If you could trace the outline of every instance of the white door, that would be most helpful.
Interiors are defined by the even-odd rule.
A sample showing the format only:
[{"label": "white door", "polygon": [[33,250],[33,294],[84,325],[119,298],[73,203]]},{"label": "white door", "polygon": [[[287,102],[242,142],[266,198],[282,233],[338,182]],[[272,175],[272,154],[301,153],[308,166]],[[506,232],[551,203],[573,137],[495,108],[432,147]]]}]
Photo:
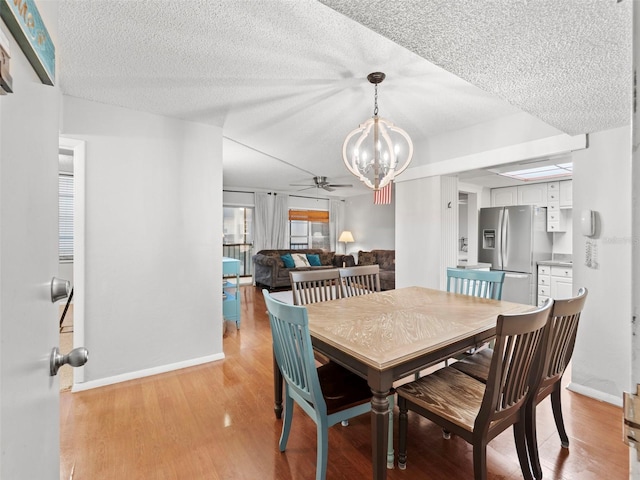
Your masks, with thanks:
[{"label": "white door", "polygon": [[14,93],[0,97],[0,413],[0,479],[59,479],[59,378],[49,376],[50,349],[58,345],[58,305],[51,302],[50,283],[58,270],[57,247],[57,170],[59,103],[59,88],[43,85],[4,24],[0,21],[0,27],[10,40],[11,54],[11,71]]}]

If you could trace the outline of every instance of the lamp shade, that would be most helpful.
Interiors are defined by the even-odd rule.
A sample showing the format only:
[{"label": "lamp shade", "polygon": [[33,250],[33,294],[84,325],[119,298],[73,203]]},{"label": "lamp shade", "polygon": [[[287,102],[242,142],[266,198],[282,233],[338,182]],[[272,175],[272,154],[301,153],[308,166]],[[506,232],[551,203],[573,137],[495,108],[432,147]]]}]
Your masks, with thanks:
[{"label": "lamp shade", "polygon": [[338,241],[341,242],[354,242],[354,238],[351,232],[349,231],[343,231],[340,235]]}]

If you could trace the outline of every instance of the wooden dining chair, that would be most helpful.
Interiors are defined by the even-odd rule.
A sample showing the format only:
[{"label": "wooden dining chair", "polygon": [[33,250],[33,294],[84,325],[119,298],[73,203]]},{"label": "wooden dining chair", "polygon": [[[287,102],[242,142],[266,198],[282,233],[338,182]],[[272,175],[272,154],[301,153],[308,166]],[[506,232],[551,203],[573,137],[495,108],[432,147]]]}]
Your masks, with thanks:
[{"label": "wooden dining chair", "polygon": [[502,294],[502,290],[505,276],[505,272],[499,271],[487,271],[468,269],[447,268],[447,291],[480,297],[501,300]]},{"label": "wooden dining chair", "polygon": [[372,293],[381,292],[379,270],[379,265],[366,265],[343,268],[339,269],[339,273],[341,282],[342,293],[344,297],[349,297]]},{"label": "wooden dining chair", "polygon": [[524,478],[532,480],[526,446],[524,406],[535,374],[535,370],[543,345],[543,334],[553,304],[551,300],[542,307],[530,312],[520,314],[498,315],[497,320],[495,347],[486,384],[449,366],[397,388],[399,409],[399,468],[406,468],[407,450],[408,410],[418,413],[464,439],[473,446],[473,464],[475,480],[487,480],[486,448],[489,442],[507,428],[513,425],[517,453]]},{"label": "wooden dining chair", "polygon": [[285,452],[292,422],[294,400],[317,425],[317,451],[316,480],[324,480],[326,476],[328,455],[328,428],[339,422],[366,413],[370,411],[372,394],[366,380],[334,362],[316,368],[314,360],[306,307],[282,303],[272,298],[267,289],[262,289],[268,312],[276,361],[285,381],[285,403],[283,427],[279,443],[279,451]]},{"label": "wooden dining chair", "polygon": [[289,272],[292,289],[293,301],[293,305],[305,305],[323,301],[335,300],[342,297],[342,290],[340,286],[340,277],[338,269],[323,269],[320,270]]},{"label": "wooden dining chair", "polygon": [[[542,474],[537,443],[536,422],[536,406],[546,397],[551,396],[552,409],[562,448],[569,448],[569,439],[564,425],[561,402],[561,380],[571,359],[575,343],[580,316],[585,304],[588,292],[586,288],[581,288],[578,292],[577,296],[572,298],[555,300],[547,328],[548,339],[545,344],[545,351],[542,358],[536,381],[530,401],[526,407],[527,417],[526,428],[527,444],[532,470],[536,479],[542,478]],[[483,382],[487,381],[493,350],[485,349],[465,358],[451,366]]]},{"label": "wooden dining chair", "polygon": [[[379,271],[379,265],[375,264],[373,265],[367,265],[348,267],[339,269],[340,281],[342,292],[344,298],[380,292],[381,290]],[[389,412],[388,444],[387,461],[387,466],[389,469],[393,468],[395,462],[393,446],[393,416],[395,400],[395,391],[393,388],[388,398],[390,407]]]}]

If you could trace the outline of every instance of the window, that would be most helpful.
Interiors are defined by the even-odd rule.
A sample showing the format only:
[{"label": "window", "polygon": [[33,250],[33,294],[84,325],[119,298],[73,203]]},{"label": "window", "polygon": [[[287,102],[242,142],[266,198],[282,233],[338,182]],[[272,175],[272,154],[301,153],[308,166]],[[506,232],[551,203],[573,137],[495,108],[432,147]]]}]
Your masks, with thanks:
[{"label": "window", "polygon": [[223,207],[223,231],[224,237],[223,244],[227,245],[234,244],[253,244],[253,208],[239,207]]},{"label": "window", "polygon": [[329,211],[307,210],[289,210],[290,232],[290,249],[305,249],[309,248],[330,250],[329,231]]},{"label": "window", "polygon": [[252,264],[251,260],[253,244],[253,224],[254,208],[241,207],[223,206],[223,256],[240,260],[241,264],[241,276],[252,276]]},{"label": "window", "polygon": [[68,173],[59,173],[59,262],[73,262],[73,248],[74,240],[73,236],[74,226],[74,202],[73,175]]}]

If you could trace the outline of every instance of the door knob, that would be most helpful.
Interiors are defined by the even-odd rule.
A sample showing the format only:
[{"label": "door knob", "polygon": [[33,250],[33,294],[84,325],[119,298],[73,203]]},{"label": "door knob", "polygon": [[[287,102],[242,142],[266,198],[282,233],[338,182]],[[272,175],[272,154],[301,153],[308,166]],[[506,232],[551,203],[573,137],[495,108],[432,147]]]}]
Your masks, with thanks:
[{"label": "door knob", "polygon": [[68,297],[71,290],[71,282],[67,280],[60,279],[54,276],[51,281],[51,299],[52,303],[65,298]]},{"label": "door knob", "polygon": [[88,360],[88,350],[84,347],[79,347],[74,349],[66,355],[61,354],[58,347],[54,347],[51,352],[50,361],[50,375],[53,376],[57,375],[59,368],[63,365],[68,364],[73,367],[79,367],[85,365]]}]

